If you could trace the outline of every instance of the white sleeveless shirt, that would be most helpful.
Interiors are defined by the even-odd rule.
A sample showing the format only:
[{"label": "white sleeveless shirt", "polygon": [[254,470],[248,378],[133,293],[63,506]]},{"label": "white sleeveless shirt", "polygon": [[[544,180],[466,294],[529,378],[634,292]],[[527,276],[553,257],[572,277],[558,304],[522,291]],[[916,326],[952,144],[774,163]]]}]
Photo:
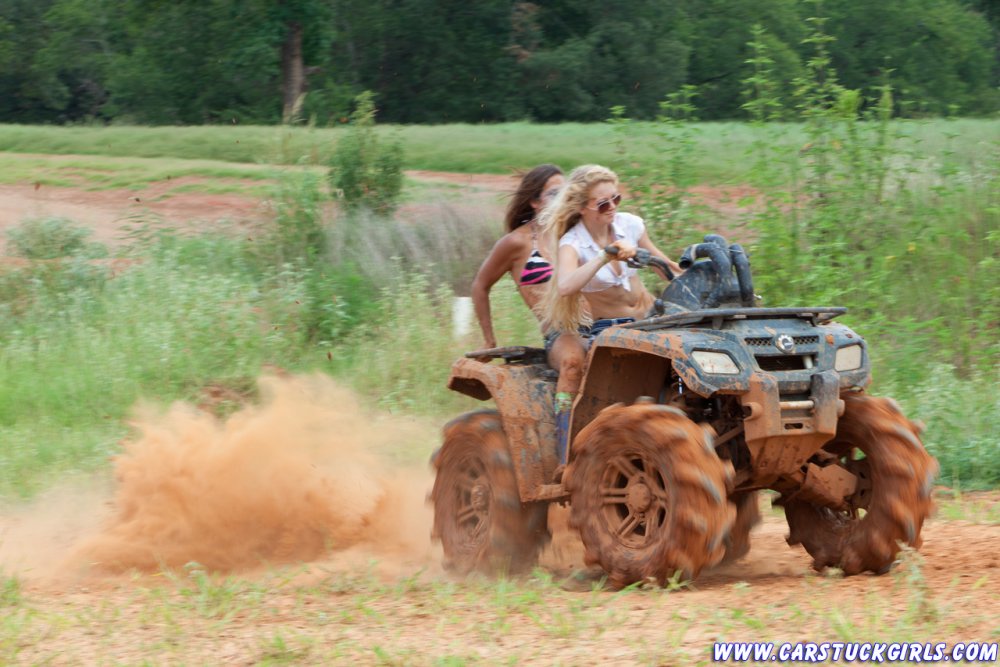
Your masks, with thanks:
[{"label": "white sleeveless shirt", "polygon": [[[600,292],[616,286],[622,286],[626,291],[631,291],[631,277],[637,274],[637,269],[630,267],[624,262],[614,260],[602,266],[591,280],[582,288],[582,292]],[[603,247],[596,243],[583,223],[579,221],[560,238],[558,246],[570,245],[577,251],[581,265],[603,252]],[[624,240],[636,248],[645,231],[643,220],[634,214],[616,211],[612,224],[612,232],[615,240]],[[612,264],[618,264],[621,274],[616,273],[612,268]]]}]

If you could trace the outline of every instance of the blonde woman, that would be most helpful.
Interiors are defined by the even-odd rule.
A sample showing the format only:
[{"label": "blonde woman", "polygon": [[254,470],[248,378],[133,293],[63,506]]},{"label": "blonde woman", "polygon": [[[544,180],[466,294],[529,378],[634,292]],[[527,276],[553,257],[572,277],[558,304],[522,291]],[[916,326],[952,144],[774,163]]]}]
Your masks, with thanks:
[{"label": "blonde woman", "polygon": [[[556,277],[546,297],[546,322],[551,329],[559,331],[580,331],[589,339],[605,328],[645,317],[652,307],[654,298],[640,280],[637,269],[628,266],[625,261],[635,256],[637,248],[643,248],[665,261],[676,276],[682,273],[681,269],[651,242],[642,219],[635,215],[618,210],[622,201],[617,174],[607,168],[597,165],[585,165],[574,169],[561,192],[543,214],[543,224],[559,242],[555,270]],[[590,316],[585,313],[579,294],[583,297]],[[616,255],[605,251],[608,247],[617,249]]]},{"label": "blonde woman", "polygon": [[[665,261],[676,276],[682,272],[680,267],[651,243],[641,217],[619,211],[622,198],[616,173],[600,165],[584,165],[574,170],[559,193],[540,215],[547,238],[557,239],[555,274],[543,304],[544,326],[554,336],[580,335],[586,347],[594,336],[605,328],[644,317],[651,310],[654,298],[638,277],[636,270],[623,261],[635,256],[637,248],[644,248]],[[555,476],[559,478],[568,458],[569,417],[574,395],[556,395],[559,467]],[[617,249],[616,255],[605,252],[607,246]]]}]

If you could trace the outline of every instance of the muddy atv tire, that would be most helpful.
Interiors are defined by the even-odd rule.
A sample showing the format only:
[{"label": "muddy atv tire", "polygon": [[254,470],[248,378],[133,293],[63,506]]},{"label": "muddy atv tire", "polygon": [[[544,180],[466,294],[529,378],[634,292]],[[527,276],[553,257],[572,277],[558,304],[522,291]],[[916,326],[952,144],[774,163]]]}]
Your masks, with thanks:
[{"label": "muddy atv tire", "polygon": [[631,406],[616,405],[605,409],[575,439],[576,454],[566,471],[567,487],[571,494],[570,526],[578,529],[585,548],[585,560],[588,565],[600,565],[608,575],[610,585],[617,589],[639,581],[654,580],[661,585],[678,574],[684,580],[695,578],[702,568],[719,562],[724,552],[724,542],[734,521],[735,510],[726,497],[725,470],[702,429],[675,408],[653,404],[638,404]]},{"label": "muddy atv tire", "polygon": [[460,416],[445,426],[443,445],[433,460],[437,475],[432,492],[434,511],[433,537],[440,539],[443,547],[445,568],[460,575],[475,571],[487,573],[516,573],[531,569],[537,561],[538,553],[547,541],[547,506],[543,504],[522,505],[506,438],[499,415],[496,411],[481,411]]},{"label": "muddy atv tire", "polygon": [[782,501],[790,531],[787,541],[791,545],[801,544],[813,558],[813,568],[819,571],[827,567],[838,567],[848,576],[870,571],[880,574],[887,572],[901,548],[900,543],[919,548],[922,524],[932,511],[932,489],[938,466],[936,460],[927,453],[919,438],[919,429],[903,416],[895,402],[889,399],[858,395],[847,397],[845,413],[838,424],[836,437],[822,448],[858,477],[858,488],[849,500],[850,509],[839,511],[796,500]]},{"label": "muddy atv tire", "polygon": [[762,520],[759,507],[758,491],[750,491],[736,494],[730,498],[736,509],[736,517],[729,534],[724,541],[725,552],[720,564],[731,563],[747,555],[751,549],[750,532]]}]

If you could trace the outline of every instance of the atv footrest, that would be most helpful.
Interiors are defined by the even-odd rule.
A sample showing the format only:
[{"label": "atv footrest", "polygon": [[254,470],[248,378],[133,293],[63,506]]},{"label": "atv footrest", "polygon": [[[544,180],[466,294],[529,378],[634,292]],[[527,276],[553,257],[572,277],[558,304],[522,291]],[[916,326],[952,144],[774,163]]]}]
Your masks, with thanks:
[{"label": "atv footrest", "polygon": [[539,348],[523,346],[508,346],[472,351],[463,355],[468,358],[487,359],[502,359],[507,363],[519,363],[524,364],[545,363],[547,354],[543,348]]}]

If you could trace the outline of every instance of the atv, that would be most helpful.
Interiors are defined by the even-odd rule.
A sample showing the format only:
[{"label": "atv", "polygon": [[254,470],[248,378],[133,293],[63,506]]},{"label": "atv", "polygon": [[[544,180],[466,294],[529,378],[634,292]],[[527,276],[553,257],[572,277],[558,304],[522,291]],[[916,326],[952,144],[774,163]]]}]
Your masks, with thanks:
[{"label": "atv", "polygon": [[[569,462],[559,482],[551,482],[558,464],[553,404],[556,373],[546,365],[544,350],[528,346],[472,351],[452,365],[448,388],[497,406],[460,416],[445,425],[443,446],[434,454],[434,536],[442,542],[446,567],[457,572],[531,569],[549,536],[546,520],[549,503],[570,503],[570,527],[579,531],[588,565],[600,565],[614,588],[652,579],[662,585],[672,578],[694,579],[702,569],[747,553],[750,529],[758,519],[757,491],[772,489],[789,525],[788,544],[804,546],[816,569],[838,567],[846,574],[888,571],[903,544],[919,548],[921,527],[930,513],[937,464],[921,444],[919,427],[905,418],[894,401],[866,394],[872,376],[865,339],[833,319],[847,311],[840,307],[768,308],[756,306],[749,261],[742,247],[713,234],[681,255],[683,274],[670,281],[645,319],[612,327],[596,335],[589,350],[586,374],[572,409]],[[656,266],[669,277],[669,268],[657,258],[642,251],[630,261],[633,266]]]}]

